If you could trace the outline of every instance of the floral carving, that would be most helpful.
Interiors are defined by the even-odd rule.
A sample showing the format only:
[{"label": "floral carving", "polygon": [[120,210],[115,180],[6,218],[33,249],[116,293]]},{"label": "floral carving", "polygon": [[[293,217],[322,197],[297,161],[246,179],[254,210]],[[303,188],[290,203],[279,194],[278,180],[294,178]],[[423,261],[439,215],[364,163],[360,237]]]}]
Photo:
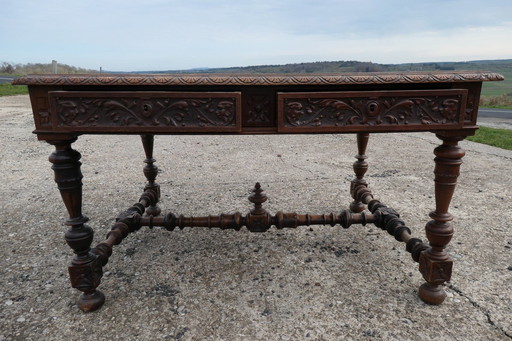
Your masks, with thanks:
[{"label": "floral carving", "polygon": [[130,96],[100,97],[62,96],[56,95],[54,103],[57,127],[109,127],[113,126],[136,127],[170,127],[183,128],[206,127],[236,127],[237,121],[237,103],[236,98],[222,97],[194,97],[190,98],[182,97],[177,98],[161,96],[142,99]]},{"label": "floral carving", "polygon": [[355,96],[336,98],[316,98],[312,97],[296,98],[292,95],[288,98],[284,98],[284,127],[306,127],[325,126],[329,127],[346,126],[412,125],[457,124],[461,121],[463,103],[463,95],[461,93],[456,95],[452,94],[444,96],[437,95],[433,96],[409,97],[387,96],[369,97]]},{"label": "floral carving", "polygon": [[50,114],[46,111],[40,111],[39,114],[39,122],[41,126],[51,126],[51,121]]},{"label": "floral carving", "polygon": [[248,96],[247,104],[249,109],[248,112],[248,118],[247,122],[252,123],[256,122],[261,123],[266,123],[270,121],[271,114],[269,109],[271,105],[271,101],[269,97],[264,95],[254,95],[252,96]]},{"label": "floral carving", "polygon": [[465,121],[470,122],[476,122],[476,113],[475,111],[478,106],[479,102],[479,95],[480,97],[479,91],[475,91],[474,89],[469,89],[468,98],[466,105],[466,110]]},{"label": "floral carving", "polygon": [[73,265],[68,268],[72,285],[72,287],[78,289],[82,291],[88,291],[94,289],[99,286],[103,273],[102,267],[101,260],[98,256],[94,256],[93,261],[85,264],[77,265]]}]

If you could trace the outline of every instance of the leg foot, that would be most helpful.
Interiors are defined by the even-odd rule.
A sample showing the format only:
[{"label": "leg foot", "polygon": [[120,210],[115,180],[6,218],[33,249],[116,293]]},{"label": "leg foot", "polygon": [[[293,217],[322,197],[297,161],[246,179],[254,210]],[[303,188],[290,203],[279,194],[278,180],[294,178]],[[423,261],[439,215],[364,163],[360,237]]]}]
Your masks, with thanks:
[{"label": "leg foot", "polygon": [[441,285],[432,285],[428,283],[425,283],[420,286],[418,293],[418,297],[419,296],[421,300],[428,304],[433,305],[438,305],[442,303],[445,299],[447,295]]},{"label": "leg foot", "polygon": [[57,148],[51,155],[49,159],[55,174],[55,180],[57,184],[69,216],[65,223],[69,228],[65,234],[65,239],[67,243],[73,250],[75,254],[68,269],[72,286],[86,294],[79,300],[78,305],[83,311],[91,311],[91,309],[98,309],[103,304],[105,297],[94,289],[100,284],[102,273],[102,266],[101,261],[98,256],[92,253],[90,246],[93,239],[94,232],[92,228],[85,224],[89,219],[82,214],[82,175],[80,169],[80,153],[71,148],[71,144],[74,140],[67,140],[47,141]]},{"label": "leg foot", "polygon": [[426,235],[429,241],[430,248],[424,251],[420,254],[419,267],[421,273],[426,282],[419,289],[419,297],[428,304],[441,304],[446,297],[442,284],[450,280],[452,271],[453,261],[446,252],[446,248],[455,232],[451,224],[453,217],[448,211],[449,207],[455,188],[464,151],[458,146],[458,142],[466,137],[455,132],[456,133],[440,133],[436,135],[444,142],[434,150],[435,158],[435,196],[436,208],[428,215],[433,219],[426,224],[425,229]]},{"label": "leg foot", "polygon": [[104,294],[97,290],[94,290],[94,291],[90,293],[86,293],[82,294],[77,302],[77,305],[82,311],[87,312],[91,312],[97,310],[101,308],[105,301],[105,297]]},{"label": "leg foot", "polygon": [[364,180],[364,176],[368,168],[368,164],[366,161],[367,156],[365,155],[369,137],[369,133],[358,133],[357,135],[358,155],[354,156],[357,160],[353,165],[353,169],[356,176],[354,180],[352,180],[351,185],[351,194],[354,200],[349,207],[352,212],[357,213],[361,212],[365,209],[366,205],[360,201],[356,199],[356,193],[357,189],[361,186],[367,187],[368,185],[366,181]]}]

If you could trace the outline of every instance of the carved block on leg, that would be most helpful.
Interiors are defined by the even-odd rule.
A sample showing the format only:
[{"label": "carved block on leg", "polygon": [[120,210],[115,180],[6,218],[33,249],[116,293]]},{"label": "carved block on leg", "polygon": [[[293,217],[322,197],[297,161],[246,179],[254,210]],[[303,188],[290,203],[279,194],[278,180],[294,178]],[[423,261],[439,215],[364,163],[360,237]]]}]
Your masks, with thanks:
[{"label": "carved block on leg", "polygon": [[93,239],[93,230],[88,225],[84,224],[89,218],[82,216],[74,219],[68,219],[66,223],[71,226],[65,235],[66,243],[75,251],[76,255],[74,256],[68,269],[70,276],[72,287],[77,289],[83,292],[77,303],[78,307],[85,312],[97,310],[103,305],[105,298],[103,294],[95,289],[100,285],[101,278],[103,274],[102,269],[102,259],[95,254],[91,252],[90,245]]},{"label": "carved block on leg", "polygon": [[420,298],[425,302],[429,304],[436,305],[440,304],[446,299],[446,294],[442,286],[446,282],[450,280],[453,266],[453,260],[448,257],[444,260],[434,259],[431,256],[431,249],[422,252],[419,261],[419,269],[426,282],[420,288],[418,293]]},{"label": "carved block on leg", "polygon": [[68,267],[72,287],[82,291],[83,293],[77,302],[78,307],[85,312],[90,312],[98,309],[105,303],[105,295],[96,289],[99,284],[103,274],[101,259],[97,256],[89,253],[90,262],[86,263],[74,262],[79,259],[74,259],[71,266]]}]

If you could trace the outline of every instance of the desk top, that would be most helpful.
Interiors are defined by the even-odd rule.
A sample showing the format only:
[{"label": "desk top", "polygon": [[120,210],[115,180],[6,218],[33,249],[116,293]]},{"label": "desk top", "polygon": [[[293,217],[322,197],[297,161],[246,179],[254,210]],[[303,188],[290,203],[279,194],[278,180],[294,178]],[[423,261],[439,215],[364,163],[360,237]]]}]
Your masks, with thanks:
[{"label": "desk top", "polygon": [[356,73],[322,74],[199,74],[195,73],[181,74],[88,74],[44,75],[29,75],[14,80],[13,85],[30,85],[45,86],[54,85],[110,86],[131,85],[135,86],[168,85],[236,85],[240,86],[249,85],[267,86],[286,85],[344,85],[367,84],[385,84],[436,83],[498,81],[505,79],[501,74],[483,71],[458,71],[454,72],[410,72]]},{"label": "desk top", "polygon": [[438,72],[303,74],[128,74],[29,75],[17,79],[12,83],[28,85],[33,109],[36,133],[40,139],[56,139],[88,133],[115,134],[193,134],[212,133],[216,134],[309,133],[397,132],[414,131],[462,131],[467,135],[475,131],[482,82],[503,80],[503,76],[492,72],[458,71],[454,72]]}]

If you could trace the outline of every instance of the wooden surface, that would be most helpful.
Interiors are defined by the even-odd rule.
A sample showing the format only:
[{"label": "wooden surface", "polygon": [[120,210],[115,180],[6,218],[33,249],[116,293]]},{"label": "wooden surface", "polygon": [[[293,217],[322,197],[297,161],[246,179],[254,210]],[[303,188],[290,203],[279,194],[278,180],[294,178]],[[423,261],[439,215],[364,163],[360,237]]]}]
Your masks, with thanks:
[{"label": "wooden surface", "polygon": [[[287,228],[316,224],[348,227],[353,224],[373,223],[406,245],[425,280],[418,293],[421,299],[430,304],[441,304],[446,296],[442,285],[450,280],[453,261],[445,250],[455,232],[451,223],[453,217],[448,210],[455,188],[464,152],[457,143],[475,132],[482,81],[504,79],[497,73],[423,73],[324,75],[60,75],[28,76],[17,80],[15,84],[28,84],[38,138],[56,146],[50,158],[57,184],[69,215],[65,240],[75,253],[69,269],[72,286],[83,292],[77,304],[84,311],[94,311],[103,305],[105,297],[97,288],[102,277],[102,267],[107,263],[115,245],[120,244],[128,235],[144,226],[161,226],[167,229],[190,227],[230,228],[238,230],[245,225],[251,232],[264,232],[273,226]],[[203,217],[185,217],[172,212],[162,215],[159,205],[160,187],[156,181],[158,170],[153,157],[154,134],[204,134],[357,133],[358,153],[353,167],[356,178],[351,182],[350,193],[353,200],[348,211],[327,214],[269,213],[262,207],[267,198],[258,182],[249,198],[255,207],[247,214],[237,213]],[[371,132],[433,131],[442,142],[435,150],[435,207],[425,228],[429,244],[412,237],[412,232],[396,211],[375,198],[364,178],[368,166],[366,149]],[[82,212],[82,191],[81,154],[72,147],[78,136],[85,133],[100,134],[140,134],[146,157],[144,171],[147,183],[139,201],[118,216],[106,239],[92,249],[93,231],[87,224],[88,219]],[[397,152],[390,146],[389,153]]]},{"label": "wooden surface", "polygon": [[481,85],[483,81],[502,80],[502,75],[488,72],[460,72],[417,73],[306,74],[286,75],[261,74],[257,75],[173,74],[142,75],[136,74],[42,75],[30,75],[15,80],[14,84],[29,84],[37,135],[42,139],[65,138],[85,133],[141,133],[164,134],[211,133],[238,133],[249,134],[278,133],[428,131],[450,130],[464,128],[475,129]]},{"label": "wooden surface", "polygon": [[113,74],[55,75],[28,75],[15,80],[13,84],[24,85],[41,85],[104,86],[115,86],[124,85],[133,86],[142,85],[146,86],[163,85],[201,85],[205,86],[218,85],[258,85],[262,86],[285,85],[335,85],[358,84],[390,84],[401,83],[405,84],[418,83],[469,82],[494,81],[504,80],[502,75],[496,73],[473,71],[459,71],[455,72],[417,72],[389,73],[358,73],[336,74],[213,74]]}]

